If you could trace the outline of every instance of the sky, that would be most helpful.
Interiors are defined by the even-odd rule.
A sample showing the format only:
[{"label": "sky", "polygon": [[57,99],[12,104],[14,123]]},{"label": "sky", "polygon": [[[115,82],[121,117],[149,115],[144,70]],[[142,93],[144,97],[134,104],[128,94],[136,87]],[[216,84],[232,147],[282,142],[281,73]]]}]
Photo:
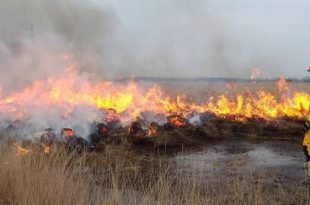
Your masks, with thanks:
[{"label": "sky", "polygon": [[0,67],[2,74],[0,78],[0,84],[10,86],[22,85],[38,79],[58,74],[66,63],[58,59],[61,54],[72,53],[82,74],[93,74],[97,77],[105,79],[133,76],[166,77],[228,77],[249,78],[252,68],[260,68],[261,72],[260,78],[275,78],[281,76],[302,78],[307,75],[306,70],[310,65],[310,0],[262,0],[258,1],[242,0],[129,0],[31,0],[27,1],[15,0],[0,0]]},{"label": "sky", "polygon": [[113,42],[116,46],[111,49],[111,56],[116,56],[117,51],[121,54],[115,59],[111,58],[109,62],[114,67],[122,72],[122,68],[128,66],[128,71],[142,71],[143,75],[200,77],[203,76],[246,77],[254,66],[261,68],[261,77],[277,77],[281,75],[292,77],[301,77],[306,75],[305,71],[310,65],[310,0],[262,0],[258,1],[240,0],[155,0],[151,1],[135,0],[126,1],[116,0],[103,1],[100,5],[114,12],[119,25],[115,37],[120,42]]}]

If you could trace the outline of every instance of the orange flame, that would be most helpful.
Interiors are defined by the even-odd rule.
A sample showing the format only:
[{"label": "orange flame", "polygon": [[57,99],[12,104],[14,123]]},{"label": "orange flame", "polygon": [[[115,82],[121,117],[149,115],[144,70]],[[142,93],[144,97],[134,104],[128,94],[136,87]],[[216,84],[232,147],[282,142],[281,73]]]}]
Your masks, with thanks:
[{"label": "orange flame", "polygon": [[68,128],[64,128],[62,131],[62,135],[66,136],[67,137],[74,137],[75,135],[75,133],[72,129]]},{"label": "orange flame", "polygon": [[153,122],[152,122],[149,127],[148,130],[148,134],[149,136],[157,134],[159,128],[157,123]]},{"label": "orange flame", "polygon": [[181,127],[186,125],[186,121],[182,116],[176,115],[172,115],[174,116],[169,116],[168,118],[168,122],[172,125],[176,127]]},{"label": "orange flame", "polygon": [[[164,114],[167,116],[172,113],[185,114],[195,112],[212,112],[218,116],[242,119],[254,117],[258,117],[266,119],[272,119],[282,117],[303,118],[305,114],[309,112],[309,94],[304,92],[294,92],[292,96],[285,100],[279,100],[274,94],[260,90],[254,95],[245,95],[237,94],[233,97],[225,95],[215,96],[210,97],[208,101],[204,103],[199,103],[191,102],[183,95],[178,95],[175,100],[167,95],[165,95],[159,86],[153,86],[147,90],[140,89],[137,84],[132,81],[126,84],[107,82],[91,83],[79,77],[72,69],[60,77],[52,77],[46,80],[36,81],[22,91],[13,93],[6,96],[0,96],[0,113],[6,113],[20,117],[26,116],[31,113],[33,108],[37,106],[48,108],[55,106],[61,106],[63,109],[63,117],[68,118],[74,107],[80,105],[86,105],[94,107],[98,109],[113,110],[112,117],[119,114],[123,120],[127,121],[134,120],[141,112],[150,111],[156,114]],[[281,77],[277,84],[280,91],[286,91],[288,88],[285,78]],[[72,136],[74,133],[66,133],[66,135]]]},{"label": "orange flame", "polygon": [[17,155],[26,155],[31,151],[27,149],[20,146],[21,145],[15,144],[13,145],[15,146]]},{"label": "orange flame", "polygon": [[50,146],[43,144],[42,143],[43,151],[45,154],[49,154],[51,150]]}]

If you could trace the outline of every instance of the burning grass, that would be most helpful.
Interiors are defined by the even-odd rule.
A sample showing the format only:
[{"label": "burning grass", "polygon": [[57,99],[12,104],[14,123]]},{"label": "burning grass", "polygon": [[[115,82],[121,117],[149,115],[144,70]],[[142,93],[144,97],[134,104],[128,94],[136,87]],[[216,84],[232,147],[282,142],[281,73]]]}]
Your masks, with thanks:
[{"label": "burning grass", "polygon": [[201,174],[195,174],[184,173],[167,155],[156,152],[134,149],[126,144],[117,145],[108,145],[100,152],[86,152],[78,153],[74,151],[70,152],[60,145],[54,145],[48,155],[38,152],[30,152],[26,155],[17,155],[13,148],[4,143],[0,148],[0,159],[1,163],[0,170],[0,204],[99,204],[307,204],[309,200],[306,187],[301,184],[287,186],[276,183],[271,184],[264,178],[264,174],[256,173],[249,173],[244,176],[230,176],[224,175],[221,180],[215,182],[207,179]]},{"label": "burning grass", "polygon": [[[160,86],[154,85],[144,88],[135,82],[131,81],[127,83],[107,82],[93,82],[81,79],[76,70],[77,69],[70,69],[62,75],[58,77],[52,77],[46,80],[38,80],[18,92],[9,93],[9,92],[0,93],[0,113],[7,116],[8,119],[26,119],[41,116],[43,119],[42,111],[49,113],[61,121],[76,117],[78,110],[82,107],[87,120],[104,120],[101,118],[108,118],[107,121],[111,121],[115,116],[120,120],[122,124],[127,124],[139,118],[144,117],[149,119],[144,119],[148,124],[150,119],[159,123],[165,123],[156,117],[159,115],[169,116],[171,121],[179,126],[183,126],[186,122],[177,117],[171,117],[175,114],[180,114],[187,118],[194,113],[212,112],[217,116],[236,117],[240,120],[258,117],[268,120],[282,117],[303,118],[309,112],[309,94],[301,90],[297,90],[291,91],[290,86],[282,76],[274,86],[275,91],[271,92],[254,84],[245,85],[245,90],[237,90],[237,84],[233,86],[227,86],[226,92],[199,93],[198,99],[193,101],[192,97],[187,97],[184,90],[179,90],[175,96],[169,92],[164,92]],[[56,119],[51,122],[48,118],[47,124],[55,123]],[[107,112],[113,109],[113,113]],[[203,88],[207,89],[205,84]]]},{"label": "burning grass", "polygon": [[32,140],[19,142],[14,141],[0,146],[0,183],[0,204],[211,204],[305,204],[309,202],[307,188],[301,184],[287,186],[276,183],[271,184],[259,173],[248,173],[242,177],[237,175],[231,176],[223,175],[222,179],[216,182],[208,180],[202,174],[194,175],[185,173],[169,158],[183,147],[205,146],[211,140],[220,140],[233,137],[244,138],[288,140],[301,141],[303,134],[302,123],[305,116],[309,111],[309,94],[298,90],[291,93],[284,79],[278,81],[278,92],[270,92],[260,88],[252,92],[248,91],[240,92],[236,90],[236,85],[231,85],[229,93],[205,95],[207,99],[202,102],[191,100],[179,93],[166,95],[157,85],[145,90],[140,88],[136,83],[120,84],[108,82],[96,83],[80,81],[74,73],[69,73],[59,78],[55,77],[44,81],[37,81],[20,92],[0,95],[0,112],[12,119],[5,127],[5,133]]}]

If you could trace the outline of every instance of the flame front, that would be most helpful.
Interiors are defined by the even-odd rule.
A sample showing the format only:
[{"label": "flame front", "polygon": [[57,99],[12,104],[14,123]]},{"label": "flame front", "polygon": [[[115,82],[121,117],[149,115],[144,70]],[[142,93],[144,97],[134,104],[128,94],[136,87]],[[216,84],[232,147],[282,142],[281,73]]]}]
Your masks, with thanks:
[{"label": "flame front", "polygon": [[[147,111],[154,113],[167,115],[179,113],[184,115],[195,112],[212,112],[218,116],[227,117],[234,117],[242,119],[256,117],[267,119],[267,120],[282,117],[302,118],[309,112],[309,94],[304,92],[294,92],[291,96],[281,95],[281,99],[277,98],[276,95],[262,90],[253,95],[245,95],[237,94],[233,97],[226,95],[212,96],[204,103],[199,103],[191,102],[183,95],[179,95],[174,99],[165,94],[159,86],[153,86],[147,90],[140,89],[138,85],[132,81],[126,84],[107,82],[92,83],[79,78],[75,72],[69,72],[60,77],[52,77],[46,80],[36,81],[21,91],[4,96],[0,94],[0,112],[4,114],[11,114],[17,118],[21,118],[32,112],[33,107],[38,107],[53,108],[53,106],[62,106],[64,109],[63,116],[68,117],[76,105],[86,105],[91,106],[99,110],[103,109],[107,110],[112,108],[118,114],[125,116],[130,120],[134,120],[141,113]],[[288,90],[288,86],[282,77],[278,83],[280,93],[284,93]]]},{"label": "flame front", "polygon": [[16,152],[18,156],[22,155],[26,155],[31,151],[28,149],[24,148],[21,146],[17,144],[14,144],[15,148],[16,148]]}]

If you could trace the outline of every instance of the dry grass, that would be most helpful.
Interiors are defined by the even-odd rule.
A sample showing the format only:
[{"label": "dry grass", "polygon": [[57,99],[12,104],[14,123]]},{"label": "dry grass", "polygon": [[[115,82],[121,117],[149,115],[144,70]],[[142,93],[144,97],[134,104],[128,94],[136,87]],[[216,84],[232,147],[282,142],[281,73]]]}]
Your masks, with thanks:
[{"label": "dry grass", "polygon": [[69,153],[60,146],[54,147],[49,155],[33,152],[23,156],[18,156],[12,148],[3,144],[0,149],[0,204],[25,204],[34,205],[51,204],[55,205],[72,204],[168,204],[307,204],[309,201],[306,187],[302,185],[293,185],[288,187],[277,184],[272,185],[264,180],[264,177],[250,174],[242,178],[235,176],[224,176],[220,182],[211,182],[201,175],[185,174],[163,155],[157,154],[147,154],[141,151],[133,149],[127,146],[108,146],[100,153]]}]

